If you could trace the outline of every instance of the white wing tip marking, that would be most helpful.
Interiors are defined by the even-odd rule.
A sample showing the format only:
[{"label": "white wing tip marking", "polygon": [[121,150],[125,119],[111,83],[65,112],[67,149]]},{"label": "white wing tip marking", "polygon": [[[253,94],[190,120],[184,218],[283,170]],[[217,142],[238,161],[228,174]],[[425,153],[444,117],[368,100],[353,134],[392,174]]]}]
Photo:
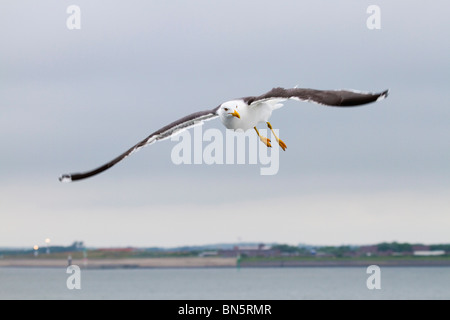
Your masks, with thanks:
[{"label": "white wing tip marking", "polygon": [[389,94],[389,89],[387,89],[387,90],[383,92],[383,93],[377,100],[377,101],[380,100],[386,99]]},{"label": "white wing tip marking", "polygon": [[381,97],[378,97],[376,101],[379,101],[384,99],[388,96],[389,92],[389,89],[385,91],[379,96]]},{"label": "white wing tip marking", "polygon": [[72,180],[71,175],[67,174],[64,174],[60,176],[59,179],[60,182],[65,182],[63,183],[71,182]]}]

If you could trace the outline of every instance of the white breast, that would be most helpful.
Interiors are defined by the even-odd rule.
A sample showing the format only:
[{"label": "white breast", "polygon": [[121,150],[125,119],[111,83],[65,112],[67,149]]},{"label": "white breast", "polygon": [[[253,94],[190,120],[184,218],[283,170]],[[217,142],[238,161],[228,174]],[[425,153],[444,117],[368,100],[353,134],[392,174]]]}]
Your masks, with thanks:
[{"label": "white breast", "polygon": [[235,130],[239,129],[245,131],[254,128],[257,124],[262,122],[265,123],[269,120],[273,110],[271,105],[266,103],[262,103],[249,106],[246,104],[242,104],[237,107],[237,111],[240,115],[240,118],[232,117],[221,119],[223,123],[226,128]]}]

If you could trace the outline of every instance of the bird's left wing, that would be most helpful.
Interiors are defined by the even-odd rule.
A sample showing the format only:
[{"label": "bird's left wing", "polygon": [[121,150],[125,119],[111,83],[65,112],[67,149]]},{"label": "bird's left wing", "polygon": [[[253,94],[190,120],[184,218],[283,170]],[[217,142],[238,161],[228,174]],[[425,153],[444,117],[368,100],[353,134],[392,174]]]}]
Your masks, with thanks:
[{"label": "bird's left wing", "polygon": [[353,90],[322,90],[299,88],[294,88],[288,89],[277,87],[264,94],[259,96],[244,97],[243,99],[247,104],[252,105],[271,100],[278,100],[291,99],[316,103],[329,106],[346,107],[356,106],[373,102],[383,99],[388,96],[388,90],[378,93],[366,93]]},{"label": "bird's left wing", "polygon": [[95,169],[82,173],[63,174],[59,178],[60,181],[67,182],[84,179],[100,173],[110,168],[127,157],[132,153],[147,145],[151,144],[159,140],[166,139],[186,129],[196,125],[201,124],[205,121],[214,119],[214,118],[218,117],[217,111],[218,107],[211,110],[202,111],[191,114],[173,122],[152,133],[152,134],[109,162]]}]

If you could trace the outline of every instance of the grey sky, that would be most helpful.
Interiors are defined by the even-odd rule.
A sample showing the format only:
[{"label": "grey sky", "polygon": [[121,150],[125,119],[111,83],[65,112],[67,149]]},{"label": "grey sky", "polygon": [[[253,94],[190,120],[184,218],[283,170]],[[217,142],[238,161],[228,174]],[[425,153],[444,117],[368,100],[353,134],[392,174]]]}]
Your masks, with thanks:
[{"label": "grey sky", "polygon": [[[410,1],[224,1],[220,3],[208,1],[3,1],[0,8],[0,246],[30,246],[41,243],[48,237],[56,244],[67,244],[80,239],[92,246],[166,246],[222,242],[249,241],[324,244],[370,243],[383,241],[450,242],[450,126],[449,89],[450,80],[448,3],[444,1],[424,2]],[[110,160],[155,130],[189,113],[214,107],[227,100],[244,96],[261,94],[276,86],[296,86],[322,89],[350,88],[365,91],[391,90],[389,99],[359,108],[342,109],[297,102],[286,102],[285,107],[273,113],[271,122],[288,146],[287,152],[280,152],[280,169],[276,176],[259,176],[259,165],[174,165],[169,157],[176,142],[164,141],[143,149],[104,173],[87,180],[63,185],[56,180],[61,173],[89,170]],[[366,7],[375,3],[381,8],[381,30],[368,30]],[[81,30],[67,30],[67,6],[77,4],[81,10]],[[218,119],[202,127],[224,129]]]}]

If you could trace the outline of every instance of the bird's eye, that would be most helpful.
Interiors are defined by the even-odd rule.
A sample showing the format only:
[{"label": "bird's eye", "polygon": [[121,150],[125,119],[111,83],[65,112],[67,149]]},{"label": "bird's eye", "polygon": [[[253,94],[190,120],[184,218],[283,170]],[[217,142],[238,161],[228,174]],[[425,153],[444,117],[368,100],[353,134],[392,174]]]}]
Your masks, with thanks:
[{"label": "bird's eye", "polygon": [[224,108],[224,111],[229,111],[229,108]]}]

